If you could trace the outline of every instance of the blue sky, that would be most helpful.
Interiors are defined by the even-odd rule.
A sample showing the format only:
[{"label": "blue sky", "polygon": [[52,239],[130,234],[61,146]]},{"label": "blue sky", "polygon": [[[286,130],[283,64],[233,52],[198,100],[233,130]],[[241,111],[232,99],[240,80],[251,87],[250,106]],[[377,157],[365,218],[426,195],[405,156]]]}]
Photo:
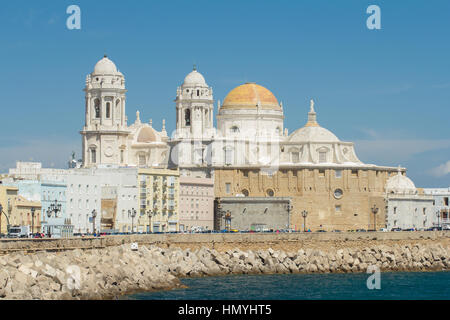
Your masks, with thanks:
[{"label": "blue sky", "polygon": [[[175,97],[177,88],[195,63],[214,91],[215,100],[223,100],[230,90],[247,81],[255,82],[269,88],[285,106],[285,125],[290,132],[304,125],[311,97],[315,100],[319,123],[332,131],[342,140],[355,142],[357,154],[362,161],[379,165],[404,166],[408,168],[408,174],[419,187],[448,187],[450,183],[450,1],[265,1],[261,0],[195,1],[50,1],[17,1],[3,2],[0,14],[0,83],[2,119],[0,129],[0,172],[4,172],[18,160],[42,161],[46,166],[64,167],[73,149],[80,156],[81,146],[80,132],[84,121],[84,96],[82,91],[86,75],[92,71],[95,64],[106,52],[124,74],[127,82],[127,114],[130,122],[134,122],[136,109],[140,110],[142,120],[153,119],[154,127],[161,129],[163,118],[167,119],[167,131],[173,130],[175,125]],[[366,26],[366,9],[371,3],[381,7],[381,30],[368,30]],[[68,30],[66,8],[74,3],[81,8],[82,20],[81,30]]]}]

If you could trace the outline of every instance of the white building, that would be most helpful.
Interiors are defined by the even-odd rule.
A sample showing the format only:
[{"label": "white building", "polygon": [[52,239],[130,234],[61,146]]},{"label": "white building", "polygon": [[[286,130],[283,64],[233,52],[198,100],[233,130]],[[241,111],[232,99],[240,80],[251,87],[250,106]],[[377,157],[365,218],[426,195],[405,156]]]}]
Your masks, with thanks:
[{"label": "white building", "polygon": [[436,226],[441,226],[445,228],[450,228],[450,187],[448,188],[424,188],[424,193],[432,196],[434,200],[435,212],[436,216]]},{"label": "white building", "polygon": [[403,175],[400,170],[399,170],[397,175],[390,177],[386,183],[386,223],[387,229],[398,228],[404,229],[415,228],[419,230],[429,228],[433,226],[436,219],[433,202],[434,202],[433,198],[429,195],[419,193],[411,179]]},{"label": "white building", "polygon": [[138,201],[137,174],[137,169],[133,168],[123,168],[117,169],[107,168],[93,168],[89,169],[77,169],[71,170],[67,177],[67,211],[74,227],[74,233],[92,233],[93,227],[92,212],[96,211],[95,225],[96,230],[105,231],[105,230],[112,231],[131,232],[131,227],[132,221],[130,213],[133,209],[138,210],[139,206]]}]

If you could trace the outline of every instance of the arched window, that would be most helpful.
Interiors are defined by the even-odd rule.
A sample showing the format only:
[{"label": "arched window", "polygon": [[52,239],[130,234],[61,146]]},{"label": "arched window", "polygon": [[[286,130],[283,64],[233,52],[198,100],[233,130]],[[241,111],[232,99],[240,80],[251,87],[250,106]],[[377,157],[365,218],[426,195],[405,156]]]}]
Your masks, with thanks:
[{"label": "arched window", "polygon": [[185,112],[185,124],[186,126],[190,126],[191,124],[191,111],[190,109],[186,109]]},{"label": "arched window", "polygon": [[239,133],[240,131],[238,126],[233,126],[230,128],[230,132],[235,133]]},{"label": "arched window", "polygon": [[320,151],[319,154],[319,163],[325,163],[327,160],[327,152],[325,151]]},{"label": "arched window", "polygon": [[138,156],[139,160],[139,166],[145,166],[146,164],[146,158],[145,154],[141,154]]},{"label": "arched window", "polygon": [[95,99],[94,105],[95,111],[95,118],[100,118],[100,101],[99,99]]},{"label": "arched window", "polygon": [[111,116],[111,104],[108,102],[106,105],[106,118],[108,118],[108,120]]},{"label": "arched window", "polygon": [[96,159],[96,150],[95,148],[91,148],[91,163],[95,164],[97,162]]},{"label": "arched window", "polygon": [[246,197],[250,196],[249,195],[249,191],[247,189],[243,189],[241,193]]}]

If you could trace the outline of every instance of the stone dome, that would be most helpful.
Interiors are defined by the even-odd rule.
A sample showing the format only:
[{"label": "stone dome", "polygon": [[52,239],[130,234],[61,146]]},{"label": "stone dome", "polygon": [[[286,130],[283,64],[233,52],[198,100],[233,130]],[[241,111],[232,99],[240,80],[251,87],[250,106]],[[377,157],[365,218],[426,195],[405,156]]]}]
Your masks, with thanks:
[{"label": "stone dome", "polygon": [[202,74],[197,71],[194,66],[194,70],[187,75],[184,80],[183,85],[184,86],[200,86],[207,87],[207,85],[205,79]]},{"label": "stone dome", "polygon": [[138,143],[147,143],[156,142],[157,140],[155,133],[153,129],[149,127],[145,127],[140,130],[137,140]]},{"label": "stone dome", "polygon": [[314,109],[314,102],[315,101],[311,100],[310,112],[308,114],[308,121],[305,126],[293,132],[289,137],[289,141],[298,142],[339,142],[340,140],[330,131],[322,127],[317,123],[316,118],[316,113]]},{"label": "stone dome", "polygon": [[340,140],[330,131],[322,127],[318,126],[306,126],[296,130],[290,136],[289,141],[296,142],[339,142]]},{"label": "stone dome", "polygon": [[93,74],[98,75],[115,75],[119,74],[121,75],[118,71],[116,66],[106,55],[99,61],[98,61],[94,68],[94,70]]},{"label": "stone dome", "polygon": [[273,93],[264,87],[254,83],[247,83],[237,87],[231,91],[229,93],[222,104],[221,109],[256,109],[260,104],[260,108],[265,109],[273,110],[282,111],[282,110],[276,98]]},{"label": "stone dome", "polygon": [[385,188],[387,193],[413,194],[416,194],[417,192],[415,185],[412,180],[407,177],[402,175],[401,171],[399,170],[397,175],[391,177],[387,180]]}]

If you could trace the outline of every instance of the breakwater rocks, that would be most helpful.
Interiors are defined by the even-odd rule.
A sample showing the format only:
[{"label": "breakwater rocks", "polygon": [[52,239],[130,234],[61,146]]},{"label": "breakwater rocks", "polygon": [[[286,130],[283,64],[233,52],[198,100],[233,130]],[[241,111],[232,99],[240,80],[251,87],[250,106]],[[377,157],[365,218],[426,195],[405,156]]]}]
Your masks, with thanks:
[{"label": "breakwater rocks", "polygon": [[450,270],[450,248],[440,243],[425,243],[387,246],[382,244],[369,247],[333,249],[320,249],[303,248],[293,252],[269,249],[243,251],[237,248],[221,252],[206,247],[194,250],[141,245],[136,251],[129,244],[101,249],[68,251],[57,253],[40,252],[28,255],[21,253],[0,256],[0,297],[4,299],[109,299],[122,295],[136,292],[177,288],[182,286],[178,278],[185,277],[237,274],[306,273],[366,272],[368,265],[376,265],[383,271],[417,271]]}]

